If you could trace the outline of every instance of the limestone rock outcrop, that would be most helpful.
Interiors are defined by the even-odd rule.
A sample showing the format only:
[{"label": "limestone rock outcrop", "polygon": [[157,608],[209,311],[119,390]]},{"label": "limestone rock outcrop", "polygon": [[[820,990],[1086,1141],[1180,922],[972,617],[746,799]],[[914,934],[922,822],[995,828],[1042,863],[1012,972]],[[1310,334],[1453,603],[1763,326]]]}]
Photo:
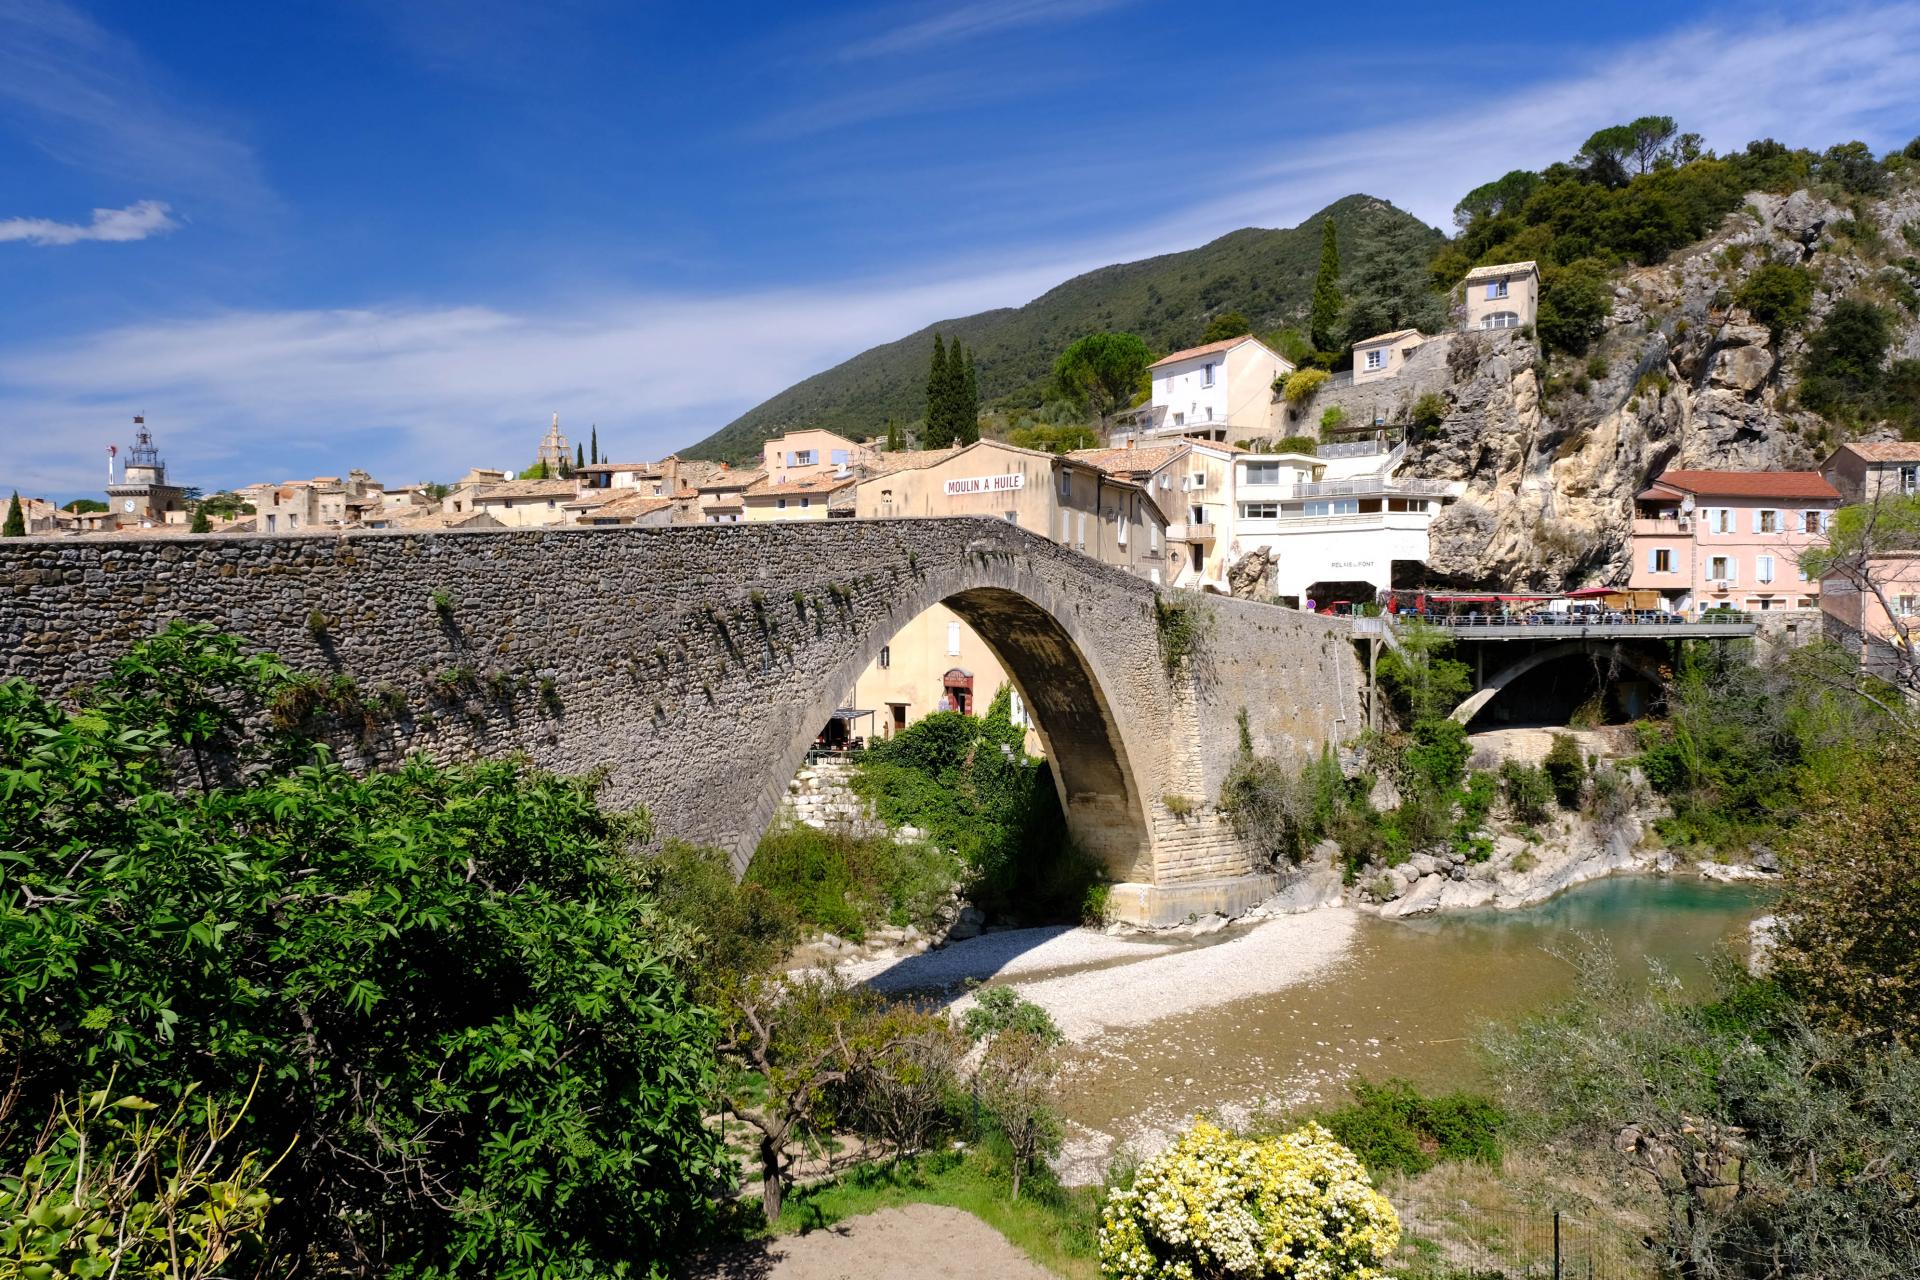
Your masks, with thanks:
[{"label": "limestone rock outcrop", "polygon": [[[1807,339],[1830,308],[1881,270],[1832,232],[1851,218],[1869,218],[1887,239],[1920,236],[1920,191],[1908,190],[1848,212],[1805,190],[1783,197],[1756,193],[1711,236],[1658,266],[1631,268],[1616,284],[1611,312],[1586,357],[1544,360],[1534,340],[1517,332],[1459,334],[1446,352],[1445,419],[1413,442],[1405,474],[1466,483],[1464,495],[1434,519],[1428,573],[1438,582],[1551,591],[1623,578],[1634,495],[1666,468],[1812,469],[1830,446],[1826,423],[1792,404]],[[1769,260],[1807,265],[1817,282],[1808,323],[1779,339],[1732,302],[1746,276]],[[1920,321],[1899,310],[1893,357],[1920,356]]]}]

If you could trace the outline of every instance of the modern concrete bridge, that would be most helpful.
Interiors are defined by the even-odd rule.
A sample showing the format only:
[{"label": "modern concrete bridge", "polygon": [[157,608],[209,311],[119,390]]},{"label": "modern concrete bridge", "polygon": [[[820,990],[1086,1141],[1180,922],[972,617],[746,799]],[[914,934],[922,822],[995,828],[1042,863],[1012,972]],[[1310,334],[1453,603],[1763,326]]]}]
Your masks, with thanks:
[{"label": "modern concrete bridge", "polygon": [[[420,749],[442,759],[519,752],[564,773],[605,768],[610,803],[648,806],[660,834],[723,845],[742,868],[815,736],[897,628],[934,603],[948,604],[992,646],[1034,714],[1074,839],[1101,859],[1116,882],[1115,907],[1137,921],[1250,904],[1275,883],[1211,807],[1238,750],[1237,718],[1244,709],[1256,750],[1302,760],[1360,730],[1359,673],[1347,622],[1219,597],[1180,598],[1004,522],[969,518],[629,528],[229,537],[183,535],[9,540],[0,544],[0,671],[62,694],[98,677],[125,647],[176,617],[210,621],[308,672],[347,676],[391,711],[369,737],[340,744],[367,765]],[[1192,653],[1170,662],[1155,602],[1196,612]]]}]

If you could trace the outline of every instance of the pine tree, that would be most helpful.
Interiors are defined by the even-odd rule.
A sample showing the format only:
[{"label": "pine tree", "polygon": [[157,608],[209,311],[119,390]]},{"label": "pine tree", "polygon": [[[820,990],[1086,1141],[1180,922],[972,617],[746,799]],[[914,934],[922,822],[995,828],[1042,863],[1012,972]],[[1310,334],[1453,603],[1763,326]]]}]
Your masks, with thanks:
[{"label": "pine tree", "polygon": [[591,460],[596,466],[603,461],[598,448],[597,437],[597,423],[591,427]]},{"label": "pine tree", "polygon": [[0,531],[0,536],[11,537],[25,536],[26,532],[24,513],[17,490],[14,490],[3,527]]},{"label": "pine tree", "polygon": [[210,518],[203,504],[199,504],[195,506],[190,528],[190,532],[198,534],[211,533],[213,528]]},{"label": "pine tree", "polygon": [[965,355],[960,402],[960,439],[965,443],[973,443],[979,439],[979,396],[976,370],[973,352],[969,349]]},{"label": "pine tree", "polygon": [[1324,221],[1322,252],[1312,296],[1310,316],[1310,337],[1316,349],[1322,351],[1336,351],[1341,342],[1336,330],[1342,305],[1340,286],[1340,263],[1335,222],[1329,218]]},{"label": "pine tree", "polygon": [[949,389],[948,362],[942,337],[936,332],[927,388],[927,400],[925,444],[929,448],[942,448],[951,442],[951,437],[945,434],[948,420]]}]

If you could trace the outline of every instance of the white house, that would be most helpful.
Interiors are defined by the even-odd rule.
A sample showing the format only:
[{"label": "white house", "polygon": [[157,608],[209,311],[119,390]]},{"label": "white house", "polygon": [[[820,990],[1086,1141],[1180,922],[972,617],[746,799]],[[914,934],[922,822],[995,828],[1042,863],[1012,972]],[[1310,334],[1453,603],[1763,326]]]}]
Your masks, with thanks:
[{"label": "white house", "polygon": [[1396,477],[1406,449],[1403,444],[1383,453],[1368,445],[1330,457],[1293,453],[1241,454],[1236,457],[1227,558],[1233,563],[1263,547],[1274,556],[1272,593],[1301,603],[1369,599],[1392,586],[1394,562],[1424,563],[1429,555],[1428,526],[1443,506],[1461,493],[1464,483]]},{"label": "white house", "polygon": [[1295,366],[1258,339],[1248,335],[1176,352],[1150,365],[1151,401],[1125,416],[1114,444],[1123,445],[1132,439],[1183,438],[1216,442],[1264,438],[1281,433],[1281,406],[1272,386],[1277,378],[1293,373]]}]

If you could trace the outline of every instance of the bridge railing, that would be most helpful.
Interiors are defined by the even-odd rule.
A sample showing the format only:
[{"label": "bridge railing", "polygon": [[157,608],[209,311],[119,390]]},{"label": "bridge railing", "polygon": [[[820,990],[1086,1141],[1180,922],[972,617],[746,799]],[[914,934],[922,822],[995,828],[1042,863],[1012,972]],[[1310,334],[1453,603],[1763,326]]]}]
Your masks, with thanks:
[{"label": "bridge railing", "polygon": [[1639,611],[1594,611],[1526,614],[1480,613],[1445,615],[1402,612],[1393,619],[1396,624],[1416,622],[1472,639],[1517,639],[1561,637],[1643,637],[1732,639],[1754,636],[1758,628],[1752,614],[1720,609],[1695,617],[1663,611]]}]

